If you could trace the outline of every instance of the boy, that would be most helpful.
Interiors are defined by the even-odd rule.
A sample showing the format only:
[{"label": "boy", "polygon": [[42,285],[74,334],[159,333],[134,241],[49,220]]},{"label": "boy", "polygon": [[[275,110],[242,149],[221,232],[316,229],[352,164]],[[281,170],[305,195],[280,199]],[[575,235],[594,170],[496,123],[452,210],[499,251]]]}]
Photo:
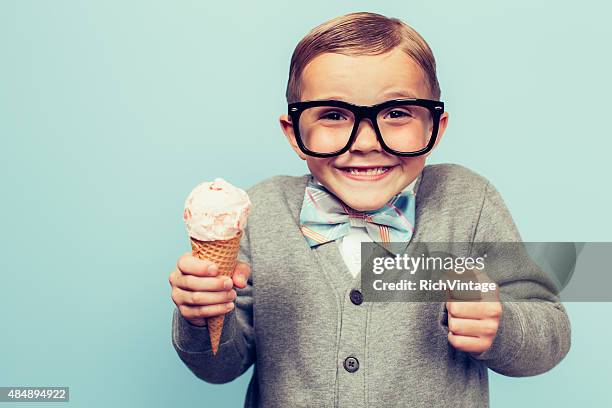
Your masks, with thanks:
[{"label": "boy", "polygon": [[[211,383],[228,383],[256,364],[246,397],[245,406],[285,407],[446,406],[480,407],[488,405],[487,367],[509,376],[530,376],[550,370],[567,354],[570,343],[570,325],[565,311],[552,292],[529,270],[521,271],[520,279],[500,281],[500,296],[505,300],[520,300],[536,292],[538,302],[436,302],[364,302],[360,289],[359,244],[364,241],[425,242],[479,242],[520,241],[519,234],[498,192],[482,177],[458,165],[425,165],[425,160],[443,136],[449,118],[441,103],[434,58],[426,42],[411,28],[400,21],[371,13],[354,13],[333,19],[312,30],[297,46],[292,58],[287,93],[289,113],[280,117],[281,127],[295,153],[308,164],[311,174],[300,177],[275,176],[249,189],[253,208],[241,245],[240,260],[233,278],[216,278],[216,266],[184,254],[170,277],[176,308],[173,319],[173,344],[179,356],[196,376]],[[226,313],[222,339],[216,357],[211,353],[205,318]],[[379,223],[358,214],[374,214],[393,208],[389,222]],[[324,221],[344,216],[346,222],[326,225]]]}]

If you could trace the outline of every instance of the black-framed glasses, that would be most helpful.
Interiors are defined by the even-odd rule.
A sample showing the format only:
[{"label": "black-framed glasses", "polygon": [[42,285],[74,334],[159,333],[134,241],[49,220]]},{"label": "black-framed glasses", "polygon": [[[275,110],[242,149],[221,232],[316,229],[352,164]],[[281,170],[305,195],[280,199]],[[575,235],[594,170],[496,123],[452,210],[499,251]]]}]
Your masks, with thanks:
[{"label": "black-framed glasses", "polygon": [[381,147],[387,152],[394,155],[408,157],[425,154],[433,148],[438,132],[440,118],[444,111],[444,102],[426,99],[394,99],[370,106],[361,106],[338,100],[317,100],[296,102],[288,104],[288,114],[292,121],[296,141],[301,151],[308,155],[318,157],[330,157],[339,155],[347,151],[354,143],[360,122],[365,118],[371,121]]}]

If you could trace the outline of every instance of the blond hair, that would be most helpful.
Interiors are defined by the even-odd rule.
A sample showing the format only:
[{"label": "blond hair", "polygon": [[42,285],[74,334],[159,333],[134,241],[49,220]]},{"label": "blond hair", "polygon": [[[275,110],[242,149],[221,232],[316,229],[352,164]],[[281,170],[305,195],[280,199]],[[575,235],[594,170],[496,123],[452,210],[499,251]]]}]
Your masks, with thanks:
[{"label": "blond hair", "polygon": [[336,53],[353,56],[362,55],[374,55],[386,53],[399,46],[422,70],[432,99],[439,100],[440,96],[440,89],[436,73],[436,65],[434,56],[430,48],[423,38],[410,26],[398,19],[368,12],[356,12],[334,18],[312,29],[297,45],[292,55],[286,92],[287,103],[300,101],[301,91],[301,75],[306,65],[316,57],[324,53]]}]

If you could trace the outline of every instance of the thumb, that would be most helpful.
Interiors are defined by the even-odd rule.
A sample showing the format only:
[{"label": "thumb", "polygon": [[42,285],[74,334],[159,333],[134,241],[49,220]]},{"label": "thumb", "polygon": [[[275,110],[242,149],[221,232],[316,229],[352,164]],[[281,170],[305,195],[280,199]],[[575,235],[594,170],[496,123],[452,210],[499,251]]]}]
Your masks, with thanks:
[{"label": "thumb", "polygon": [[484,270],[474,269],[474,280],[484,285],[489,287],[494,286],[493,290],[486,289],[488,290],[481,292],[481,301],[492,302],[499,301],[499,289],[498,285]]},{"label": "thumb", "polygon": [[235,267],[233,277],[232,277],[234,285],[239,288],[244,288],[247,286],[247,282],[250,275],[251,271],[249,264],[239,261]]}]

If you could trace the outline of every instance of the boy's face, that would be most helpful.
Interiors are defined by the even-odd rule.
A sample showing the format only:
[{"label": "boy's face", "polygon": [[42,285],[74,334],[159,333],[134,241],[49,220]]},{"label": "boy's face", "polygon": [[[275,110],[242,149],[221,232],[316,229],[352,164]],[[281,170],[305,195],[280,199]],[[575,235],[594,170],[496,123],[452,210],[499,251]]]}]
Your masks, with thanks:
[{"label": "boy's face", "polygon": [[[280,116],[280,124],[294,151],[305,161],[314,177],[352,209],[365,211],[378,209],[413,181],[423,169],[428,154],[415,157],[401,157],[390,154],[383,150],[377,139],[372,123],[368,119],[361,120],[354,143],[348,151],[338,156],[327,158],[319,158],[306,155],[300,150],[296,142],[291,121],[287,114]],[[390,99],[409,98],[431,98],[421,69],[411,58],[398,48],[387,53],[370,56],[349,56],[332,53],[321,54],[306,65],[301,78],[301,100],[320,100],[335,99],[359,105],[374,105]],[[448,120],[448,112],[441,116],[436,144],[441,140]],[[367,168],[376,169],[381,167],[386,169],[383,174],[373,175],[365,174]]]}]

